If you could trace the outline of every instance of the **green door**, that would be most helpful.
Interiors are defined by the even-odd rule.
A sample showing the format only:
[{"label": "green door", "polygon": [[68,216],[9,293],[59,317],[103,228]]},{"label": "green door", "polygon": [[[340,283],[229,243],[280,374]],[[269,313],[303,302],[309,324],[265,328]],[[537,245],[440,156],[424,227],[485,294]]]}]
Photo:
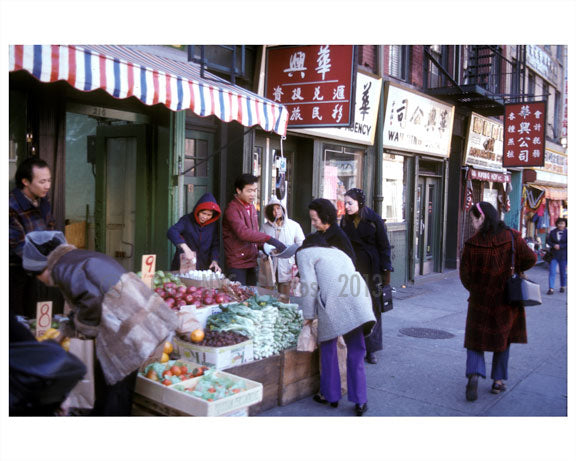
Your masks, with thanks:
[{"label": "green door", "polygon": [[184,193],[183,202],[183,214],[191,213],[196,202],[204,193],[209,192],[214,195],[213,186],[213,181],[214,173],[213,166],[214,162],[212,154],[213,152],[214,138],[214,134],[198,131],[190,130],[186,130],[186,137],[183,164],[184,177],[183,180]]},{"label": "green door", "polygon": [[416,223],[417,227],[416,258],[416,267],[418,275],[426,275],[436,270],[436,262],[439,251],[438,230],[439,232],[439,215],[440,209],[439,194],[440,190],[438,178],[420,176],[418,180],[416,203]]},{"label": "green door", "polygon": [[114,258],[129,271],[136,271],[140,269],[142,255],[150,251],[149,244],[150,240],[149,207],[151,193],[148,180],[149,176],[146,147],[146,125],[118,125],[116,126],[98,126],[96,137],[96,160],[95,249]]}]

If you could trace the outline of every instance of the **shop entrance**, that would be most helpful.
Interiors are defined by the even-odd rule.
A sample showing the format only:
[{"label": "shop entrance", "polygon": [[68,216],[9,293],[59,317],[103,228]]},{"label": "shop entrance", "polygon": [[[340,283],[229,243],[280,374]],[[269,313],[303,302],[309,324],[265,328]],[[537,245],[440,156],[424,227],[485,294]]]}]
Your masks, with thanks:
[{"label": "shop entrance", "polygon": [[140,270],[140,257],[145,251],[149,239],[148,206],[151,192],[148,186],[148,170],[146,150],[146,125],[124,125],[116,126],[98,126],[95,139],[96,157],[95,249],[114,258],[129,271]]},{"label": "shop entrance", "polygon": [[439,235],[438,228],[440,209],[440,182],[438,178],[432,177],[420,176],[418,182],[416,200],[416,275],[426,275],[435,271],[435,265],[438,253],[439,243]]}]

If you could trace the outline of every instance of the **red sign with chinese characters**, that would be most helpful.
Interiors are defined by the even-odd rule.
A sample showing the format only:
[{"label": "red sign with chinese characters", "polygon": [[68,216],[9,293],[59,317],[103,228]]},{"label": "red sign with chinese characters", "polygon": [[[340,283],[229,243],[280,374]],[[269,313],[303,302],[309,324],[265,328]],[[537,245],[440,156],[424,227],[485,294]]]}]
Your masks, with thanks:
[{"label": "red sign with chinese characters", "polygon": [[531,103],[518,103],[505,105],[503,160],[502,163],[503,167],[533,167],[544,166],[545,156],[546,112],[546,102],[533,102]]},{"label": "red sign with chinese characters", "polygon": [[289,114],[288,127],[296,128],[315,127],[348,127],[353,121],[353,101],[355,78],[354,45],[311,45],[303,46],[271,47],[267,49],[266,97],[287,107]]}]

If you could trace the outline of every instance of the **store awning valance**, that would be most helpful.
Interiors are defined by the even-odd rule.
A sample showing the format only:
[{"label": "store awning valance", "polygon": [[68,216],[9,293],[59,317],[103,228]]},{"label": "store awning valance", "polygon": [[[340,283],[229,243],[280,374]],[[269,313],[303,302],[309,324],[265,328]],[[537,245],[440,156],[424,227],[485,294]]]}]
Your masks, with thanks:
[{"label": "store awning valance", "polygon": [[267,131],[272,131],[282,136],[286,134],[288,111],[284,106],[257,95],[205,71],[202,77],[200,67],[196,64],[153,55],[137,48],[113,45],[9,45],[9,71],[25,70],[42,82],[66,81],[75,88],[82,91],[101,89],[117,98],[137,97],[145,105],[162,104],[174,111],[189,109],[201,117],[213,115],[225,122],[235,121],[247,127],[258,125]]},{"label": "store awning valance", "polygon": [[567,200],[568,198],[567,188],[547,186],[536,184],[530,184],[530,186],[540,190],[544,190],[546,199],[553,200]]}]

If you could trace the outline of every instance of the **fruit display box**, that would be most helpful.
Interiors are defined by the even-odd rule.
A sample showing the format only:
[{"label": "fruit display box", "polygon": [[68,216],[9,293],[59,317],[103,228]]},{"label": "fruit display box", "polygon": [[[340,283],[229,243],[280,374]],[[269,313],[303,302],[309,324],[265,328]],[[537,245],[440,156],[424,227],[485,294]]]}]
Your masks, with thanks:
[{"label": "fruit display box", "polygon": [[[215,371],[214,376],[230,378],[235,381],[242,381],[246,389],[236,394],[211,402],[194,396],[187,392],[180,390],[183,386],[195,385],[202,378],[198,377],[167,386],[147,378],[139,373],[137,377],[135,389],[136,394],[154,402],[160,407],[171,409],[186,415],[199,416],[220,416],[237,414],[250,406],[258,403],[262,400],[263,390],[262,384],[221,371]],[[181,360],[176,363],[193,369],[201,365],[195,363]]]},{"label": "fruit display box", "polygon": [[181,358],[221,370],[227,368],[232,367],[251,362],[254,360],[253,345],[253,340],[245,341],[231,346],[217,347],[202,346],[174,337],[174,343],[175,351],[179,354]]},{"label": "fruit display box", "polygon": [[187,286],[201,287],[205,288],[218,289],[227,284],[231,282],[228,279],[224,278],[213,278],[193,279],[185,277],[181,275],[177,272],[171,272],[176,275],[177,275],[182,283]]},{"label": "fruit display box", "polygon": [[[194,305],[181,306],[180,311],[193,313],[202,326],[202,328],[206,328],[207,321],[209,316],[216,313],[221,312],[220,305],[216,304],[210,305],[201,307],[197,307]],[[225,303],[224,305],[233,304],[231,303]]]}]

